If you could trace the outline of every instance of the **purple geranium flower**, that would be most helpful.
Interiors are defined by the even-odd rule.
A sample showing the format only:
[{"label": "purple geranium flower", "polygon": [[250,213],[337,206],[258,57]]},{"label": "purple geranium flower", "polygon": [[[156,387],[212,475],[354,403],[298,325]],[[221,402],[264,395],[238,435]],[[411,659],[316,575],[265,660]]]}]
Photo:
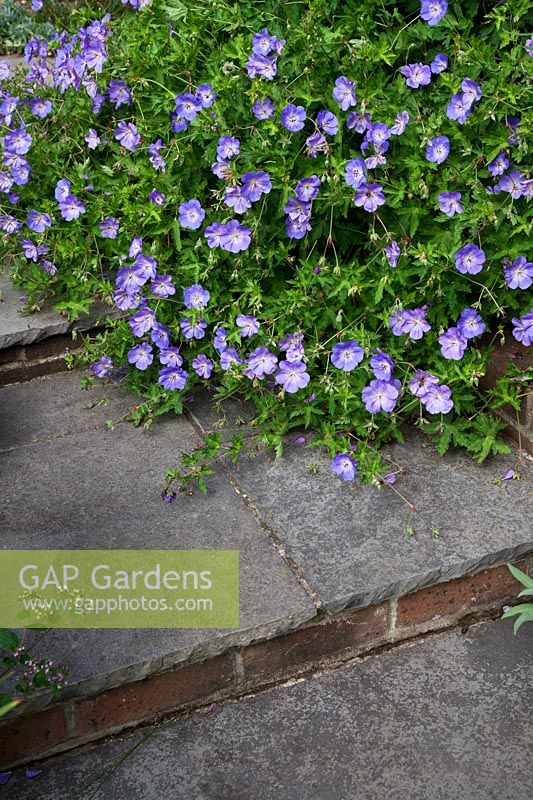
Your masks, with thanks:
[{"label": "purple geranium flower", "polygon": [[292,104],[288,104],[282,111],[281,116],[281,122],[284,127],[291,132],[296,132],[304,128],[306,117],[306,112],[304,107]]},{"label": "purple geranium flower", "polygon": [[397,114],[395,118],[395,123],[391,126],[390,131],[392,135],[401,135],[405,131],[406,127],[409,122],[409,115],[407,111],[404,111]]},{"label": "purple geranium flower", "polygon": [[33,115],[40,119],[44,119],[51,113],[52,109],[52,103],[48,100],[44,100],[40,98],[36,98],[31,101],[29,105],[30,111]]},{"label": "purple geranium flower", "polygon": [[225,136],[219,137],[217,148],[217,153],[218,159],[223,160],[231,159],[239,154],[240,150],[240,142],[237,138]]},{"label": "purple geranium flower", "polygon": [[155,205],[159,207],[163,206],[166,198],[165,194],[159,191],[154,188],[149,194],[148,199]]},{"label": "purple geranium flower", "polygon": [[220,246],[222,237],[226,230],[226,226],[224,224],[215,221],[205,229],[204,235],[205,235],[209,248],[215,248]]},{"label": "purple geranium flower", "polygon": [[444,136],[439,136],[426,144],[426,159],[430,162],[440,164],[446,160],[450,151],[450,145],[448,137]]},{"label": "purple geranium flower", "polygon": [[354,130],[358,133],[364,134],[371,124],[371,119],[369,114],[365,112],[350,112],[347,121],[347,128],[350,130]]},{"label": "purple geranium flower", "polygon": [[236,321],[237,326],[241,329],[240,332],[241,337],[250,337],[257,333],[260,328],[260,324],[254,316],[238,315]]},{"label": "purple geranium flower", "polygon": [[317,198],[320,187],[321,181],[319,177],[315,175],[309,176],[311,177],[301,179],[296,183],[295,191],[298,199],[307,203]]},{"label": "purple geranium flower", "polygon": [[206,329],[208,324],[206,320],[202,319],[198,319],[194,321],[191,318],[187,317],[180,321],[180,327],[185,338],[189,340],[192,339],[200,339],[204,338]]},{"label": "purple geranium flower", "polygon": [[70,193],[71,184],[69,180],[65,178],[58,181],[55,188],[55,199],[59,202],[65,200]]},{"label": "purple geranium flower", "polygon": [[254,34],[252,40],[252,49],[254,54],[266,56],[275,49],[276,43],[276,37],[270,35],[268,29],[264,28],[261,32]]},{"label": "purple geranium flower", "polygon": [[214,103],[216,99],[217,95],[214,91],[213,87],[209,84],[203,84],[198,86],[196,91],[196,95],[203,109],[204,108],[210,108]]},{"label": "purple geranium flower", "polygon": [[354,204],[359,207],[363,207],[367,212],[375,212],[377,208],[385,203],[385,198],[383,194],[381,185],[377,184],[372,184],[362,183],[358,188],[357,192],[353,199]]},{"label": "purple geranium flower", "polygon": [[310,157],[316,158],[320,152],[328,152],[328,146],[326,138],[320,131],[316,131],[307,138],[306,141],[307,155]]},{"label": "purple geranium flower", "polygon": [[424,20],[431,26],[435,26],[442,20],[446,13],[448,8],[448,4],[446,0],[421,0],[421,4],[420,17]]},{"label": "purple geranium flower", "polygon": [[441,211],[449,217],[453,217],[457,213],[463,213],[463,208],[460,202],[461,198],[461,192],[441,192],[438,197],[439,207]]},{"label": "purple geranium flower", "polygon": [[126,83],[121,80],[110,80],[108,88],[108,93],[109,99],[116,110],[123,104],[129,105],[131,102],[131,93]]},{"label": "purple geranium flower", "polygon": [[119,141],[122,146],[131,151],[136,151],[140,142],[140,135],[137,130],[136,126],[132,123],[125,123],[124,121],[120,121],[117,128],[114,132],[115,138]]},{"label": "purple geranium flower", "polygon": [[510,163],[505,153],[502,150],[487,166],[488,171],[490,172],[493,177],[499,176],[503,174],[508,168]]},{"label": "purple geranium flower", "polygon": [[0,230],[2,230],[9,235],[11,235],[16,232],[22,227],[22,223],[16,220],[12,215],[8,214],[9,215],[0,215]]},{"label": "purple geranium flower", "polygon": [[428,85],[431,81],[431,72],[430,67],[421,63],[415,63],[406,65],[400,69],[401,74],[406,78],[406,84],[411,88],[418,88],[423,85]]},{"label": "purple geranium flower", "polygon": [[210,292],[198,284],[194,284],[184,289],[184,303],[187,309],[193,308],[197,310],[205,308],[208,304],[210,297]]},{"label": "purple geranium flower", "polygon": [[132,266],[147,280],[155,279],[156,275],[157,263],[155,259],[149,256],[139,253],[135,259]]},{"label": "purple geranium flower", "polygon": [[458,93],[453,95],[446,108],[446,114],[449,119],[455,120],[460,124],[464,124],[471,113],[472,109],[472,104],[468,102],[462,93]]},{"label": "purple geranium flower", "polygon": [[455,265],[458,271],[463,274],[470,274],[474,275],[480,272],[486,259],[485,253],[476,244],[468,244],[455,253]]},{"label": "purple geranium flower", "polygon": [[162,365],[173,366],[171,367],[181,366],[183,363],[183,359],[180,354],[178,348],[174,346],[170,346],[159,350],[159,360]]},{"label": "purple geranium flower", "polygon": [[267,347],[257,347],[246,360],[248,366],[244,373],[247,377],[261,379],[273,373],[277,367],[278,359],[276,355],[269,351]]},{"label": "purple geranium flower", "polygon": [[449,413],[454,405],[451,395],[451,391],[449,387],[445,385],[440,385],[430,384],[426,392],[421,399],[426,409],[430,414]]},{"label": "purple geranium flower", "polygon": [[153,363],[153,350],[151,345],[147,343],[144,343],[137,345],[128,351],[127,357],[130,364],[134,364],[139,370],[145,370]]},{"label": "purple geranium flower", "polygon": [[438,53],[433,60],[430,65],[431,72],[434,74],[440,74],[448,68],[449,61],[448,57],[444,54]]},{"label": "purple geranium flower", "polygon": [[357,365],[361,363],[364,357],[364,350],[355,339],[333,345],[331,359],[333,366],[346,372],[352,371]]},{"label": "purple geranium flower", "polygon": [[106,217],[98,226],[100,230],[101,234],[103,238],[112,239],[116,239],[120,226],[119,220],[113,217]]},{"label": "purple geranium flower", "polygon": [[157,347],[161,349],[167,349],[170,345],[170,332],[168,328],[161,323],[156,322],[153,327],[150,333],[150,337],[152,341]]},{"label": "purple geranium flower", "polygon": [[108,377],[112,374],[113,368],[113,364],[112,360],[109,356],[105,355],[99,359],[91,364],[91,370],[94,375],[99,378],[104,378]]},{"label": "purple geranium flower", "polygon": [[511,289],[528,289],[533,283],[533,262],[527,262],[526,256],[519,256],[513,263],[504,269],[504,273],[507,286]]},{"label": "purple geranium flower", "polygon": [[32,141],[31,135],[27,133],[24,127],[20,127],[7,133],[4,138],[4,149],[11,154],[23,155],[27,153],[31,147]]},{"label": "purple geranium flower", "polygon": [[356,476],[357,464],[353,458],[347,454],[339,453],[331,460],[331,469],[333,473],[341,477],[343,480],[348,481],[354,480],[355,476]]},{"label": "purple geranium flower", "polygon": [[238,186],[227,186],[225,192],[224,201],[227,206],[233,209],[236,214],[243,214],[250,208],[252,204],[251,200],[244,196],[242,192],[242,187],[237,185]]},{"label": "purple geranium flower", "polygon": [[463,356],[468,344],[467,340],[458,327],[451,327],[439,337],[438,341],[441,346],[441,353],[445,358],[453,360],[460,360]]},{"label": "purple geranium flower", "polygon": [[388,413],[394,410],[399,394],[399,390],[391,384],[380,379],[371,381],[369,385],[364,388],[362,392],[362,397],[366,410],[373,414],[376,414],[383,410]]},{"label": "purple geranium flower", "polygon": [[316,120],[317,126],[325,133],[332,136],[336,135],[338,131],[338,119],[333,113],[328,110],[323,110],[318,113]]},{"label": "purple geranium flower", "polygon": [[132,310],[139,307],[142,298],[140,292],[137,291],[133,292],[128,292],[123,289],[117,289],[113,295],[113,301],[118,308],[125,311],[128,310]]},{"label": "purple geranium flower", "polygon": [[408,311],[400,308],[395,311],[391,315],[389,319],[389,327],[394,335],[399,336],[405,333],[403,329],[407,319],[408,315]]},{"label": "purple geranium flower", "polygon": [[196,96],[190,93],[185,93],[175,97],[175,112],[177,116],[188,122],[194,120],[198,113],[203,108],[200,99]]},{"label": "purple geranium flower", "polygon": [[531,310],[519,318],[512,318],[513,328],[513,337],[525,346],[530,346],[533,342],[533,307]]},{"label": "purple geranium flower", "polygon": [[525,192],[526,188],[523,175],[517,170],[513,170],[508,173],[509,174],[502,176],[494,188],[498,192],[503,191],[509,193],[513,199],[519,199]]},{"label": "purple geranium flower", "polygon": [[397,267],[398,261],[400,257],[401,253],[400,247],[396,241],[392,241],[385,249],[385,253],[390,267],[393,268]]},{"label": "purple geranium flower", "polygon": [[179,205],[179,221],[183,228],[194,230],[198,229],[201,225],[205,217],[205,212],[197,199],[192,199]]},{"label": "purple geranium flower", "polygon": [[243,363],[239,357],[238,352],[233,348],[226,348],[220,352],[220,364],[221,368],[225,371],[233,369],[234,365]]},{"label": "purple geranium flower", "polygon": [[466,78],[462,81],[461,86],[464,100],[471,106],[482,97],[482,90],[479,84],[468,78]]},{"label": "purple geranium flower", "polygon": [[292,362],[301,361],[304,356],[304,347],[303,345],[304,335],[300,333],[289,333],[284,338],[279,345],[280,350],[284,351],[286,355],[286,360]]},{"label": "purple geranium flower", "polygon": [[136,337],[140,337],[144,335],[156,325],[156,319],[154,311],[146,306],[140,309],[129,319],[128,323],[133,333]]},{"label": "purple geranium flower", "polygon": [[187,372],[176,366],[168,366],[159,371],[158,383],[168,390],[173,390],[175,389],[182,390],[185,386],[188,376]]},{"label": "purple geranium flower", "polygon": [[412,340],[419,340],[423,337],[424,333],[430,330],[431,326],[426,319],[427,307],[423,307],[406,311],[406,318],[402,330],[403,333],[407,333]]},{"label": "purple geranium flower", "polygon": [[345,169],[345,181],[347,185],[355,188],[359,188],[363,184],[366,179],[366,168],[363,160],[358,158],[357,159],[353,159],[347,162]]},{"label": "purple geranium flower", "polygon": [[94,149],[102,142],[96,131],[91,127],[85,135],[84,139],[88,145],[89,149]]},{"label": "purple geranium flower", "polygon": [[145,284],[148,278],[139,271],[134,268],[123,268],[118,271],[116,279],[116,285],[118,289],[124,291],[128,294],[133,294],[137,293],[140,287]]},{"label": "purple geranium flower", "polygon": [[31,210],[28,214],[26,225],[31,230],[38,233],[43,233],[47,227],[51,227],[51,219],[49,215],[43,212],[38,212],[35,210]]},{"label": "purple geranium flower", "polygon": [[272,118],[275,112],[275,106],[272,100],[268,97],[261,101],[257,100],[252,107],[252,111],[255,117],[260,120],[266,120]]},{"label": "purple geranium flower", "polygon": [[192,366],[197,375],[205,379],[209,379],[212,373],[213,368],[214,364],[213,361],[203,354],[200,354],[194,358],[192,362]]},{"label": "purple geranium flower", "polygon": [[59,202],[59,207],[61,215],[65,220],[70,221],[78,219],[86,210],[84,204],[75,196],[69,194],[65,199]]},{"label": "purple geranium flower", "polygon": [[150,291],[157,296],[161,298],[166,298],[175,294],[175,288],[170,275],[159,275],[151,281],[150,287]]},{"label": "purple geranium flower", "polygon": [[462,311],[457,323],[457,327],[463,336],[467,339],[473,338],[483,333],[486,327],[479,313],[472,308],[467,308]]},{"label": "purple geranium flower", "polygon": [[431,385],[437,385],[439,381],[437,377],[420,369],[417,369],[412,379],[409,381],[408,386],[412,394],[420,399],[425,396],[428,390]]},{"label": "purple geranium flower", "polygon": [[232,220],[224,225],[224,231],[221,235],[220,240],[220,247],[229,252],[236,253],[248,249],[251,241],[251,232],[249,228],[245,226],[241,226],[237,220]]},{"label": "purple geranium flower", "polygon": [[354,83],[344,76],[341,76],[336,79],[334,88],[333,89],[333,98],[341,107],[342,111],[347,111],[351,106],[355,106],[357,101],[354,89]]},{"label": "purple geranium flower", "polygon": [[281,385],[286,392],[290,394],[295,393],[300,389],[305,387],[309,383],[310,377],[306,370],[306,365],[300,361],[280,361],[279,370],[276,374],[275,379],[277,384]]},{"label": "purple geranium flower", "polygon": [[394,368],[394,361],[387,354],[380,351],[373,354],[370,361],[370,365],[373,373],[376,378],[383,381],[390,382]]},{"label": "purple geranium flower", "polygon": [[265,56],[253,53],[245,64],[248,75],[252,80],[258,76],[266,78],[268,80],[272,81],[276,75],[277,71],[276,56]]},{"label": "purple geranium flower", "polygon": [[263,194],[268,194],[272,188],[272,184],[268,173],[262,171],[257,172],[247,172],[242,178],[242,195],[252,202],[255,202],[259,200]]}]

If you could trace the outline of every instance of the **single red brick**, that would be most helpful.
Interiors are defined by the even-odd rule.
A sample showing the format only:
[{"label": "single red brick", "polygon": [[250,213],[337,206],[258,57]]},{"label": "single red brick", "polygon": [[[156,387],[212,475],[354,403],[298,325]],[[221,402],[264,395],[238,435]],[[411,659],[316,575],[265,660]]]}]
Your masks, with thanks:
[{"label": "single red brick", "polygon": [[130,684],[112,689],[94,697],[76,701],[73,706],[76,736],[81,737],[97,732],[103,735],[107,732],[138,722],[154,719],[163,712],[175,710],[201,700],[206,700],[217,691],[228,687],[235,679],[233,654],[227,653],[199,663],[191,664],[179,669],[167,671]]},{"label": "single red brick", "polygon": [[[398,599],[395,628],[404,628],[420,624],[437,618],[452,616],[474,610],[483,606],[502,602],[516,596],[521,587],[506,566],[497,566],[473,575],[434,585],[402,597]],[[526,561],[515,562],[519,568],[525,571]]]},{"label": "single red brick", "polygon": [[61,707],[54,706],[35,714],[5,719],[0,725],[0,768],[5,768],[24,760],[30,760],[46,754],[54,747],[67,739],[65,720]]},{"label": "single red brick", "polygon": [[324,659],[343,656],[352,649],[378,639],[388,631],[388,603],[342,613],[332,619],[321,624],[309,626],[275,638],[253,644],[245,648],[242,654],[244,674],[245,679],[251,679],[256,683],[275,679],[287,674],[292,674]]}]

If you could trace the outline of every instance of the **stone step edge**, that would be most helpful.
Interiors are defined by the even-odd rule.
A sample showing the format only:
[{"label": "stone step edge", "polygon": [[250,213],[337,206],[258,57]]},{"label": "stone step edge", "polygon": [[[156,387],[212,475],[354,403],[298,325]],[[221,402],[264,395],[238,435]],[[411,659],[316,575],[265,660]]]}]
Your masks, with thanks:
[{"label": "stone step edge", "polygon": [[[93,696],[58,701],[37,713],[8,717],[0,722],[0,770],[21,766],[143,724],[153,724],[174,713],[190,711],[213,702],[236,698],[331,665],[336,665],[387,646],[393,646],[428,632],[457,626],[463,620],[499,609],[503,604],[515,602],[521,588],[504,563],[487,569],[368,606],[343,611],[333,615],[318,615],[305,625],[275,637],[257,640],[248,645],[236,646],[203,661],[188,663],[102,692]],[[533,574],[533,552],[513,562],[522,571]]]}]

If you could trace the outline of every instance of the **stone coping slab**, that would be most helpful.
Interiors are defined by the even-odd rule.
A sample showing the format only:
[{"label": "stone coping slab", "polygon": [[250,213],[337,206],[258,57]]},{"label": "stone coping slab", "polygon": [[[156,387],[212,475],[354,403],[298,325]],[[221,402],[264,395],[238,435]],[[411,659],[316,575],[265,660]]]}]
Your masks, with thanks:
[{"label": "stone coping slab", "polygon": [[[36,651],[67,662],[72,672],[65,698],[85,697],[188,663],[216,657],[232,649],[280,636],[348,607],[372,605],[533,551],[531,525],[531,466],[522,465],[523,479],[496,486],[491,482],[511,461],[497,459],[480,469],[460,455],[439,459],[414,436],[395,457],[409,467],[400,485],[425,514],[435,516],[441,525],[441,539],[432,539],[430,530],[420,529],[413,538],[405,533],[408,509],[394,491],[377,492],[374,488],[342,483],[330,474],[328,465],[313,452],[290,446],[284,459],[276,461],[264,454],[252,459],[245,457],[235,469],[220,468],[209,480],[209,495],[180,495],[173,505],[164,504],[159,495],[165,469],[175,465],[180,451],[192,449],[199,441],[197,429],[186,417],[160,418],[148,432],[122,423],[109,430],[104,423],[114,410],[118,415],[135,400],[121,397],[114,386],[96,389],[95,397],[108,396],[108,405],[86,408],[86,393],[78,393],[79,373],[55,376],[0,390],[5,448],[0,454],[3,504],[0,513],[0,549],[67,548],[239,549],[241,553],[241,627],[235,631],[52,631]],[[213,408],[200,399],[192,411],[207,429],[213,419]],[[44,707],[50,699],[45,695],[34,698],[25,709],[31,712]],[[393,628],[394,606],[389,606],[387,628]],[[309,460],[318,462],[318,475],[308,472]]]},{"label": "stone coping slab", "polygon": [[[147,729],[50,760],[41,766],[42,774],[30,782],[21,770],[13,775],[7,788],[10,799],[22,800],[36,795],[65,800],[73,794],[98,800],[155,800],[164,796],[179,800],[279,800],[284,797],[294,800],[374,800],[387,797],[409,800],[480,800],[510,800],[531,795],[532,781],[527,748],[533,734],[531,713],[533,677],[531,657],[533,626],[525,626],[515,638],[509,621],[477,625],[464,634],[456,630],[417,642],[291,686],[284,686],[235,702],[215,707],[164,726]],[[97,779],[108,771],[110,776],[99,788]],[[121,764],[117,761],[137,745],[137,749]],[[85,794],[79,790],[91,783]]]},{"label": "stone coping slab", "polygon": [[11,281],[6,273],[0,270],[0,350],[17,345],[21,346],[28,345],[46,338],[66,333],[74,329],[84,331],[94,328],[101,324],[105,318],[117,315],[108,305],[98,301],[93,304],[89,313],[73,323],[69,322],[66,316],[59,313],[51,308],[52,302],[47,300],[40,311],[29,314],[23,314],[24,301],[20,299],[21,291],[14,288]]},{"label": "stone coping slab", "polygon": [[[502,563],[533,550],[533,462],[524,458],[517,465],[517,453],[489,459],[480,466],[466,454],[454,451],[441,458],[430,441],[417,431],[407,431],[405,444],[386,447],[384,453],[390,463],[400,465],[403,471],[395,486],[378,488],[341,481],[331,473],[329,461],[320,451],[289,443],[281,460],[268,453],[254,451],[227,467],[240,491],[273,532],[287,555],[297,564],[326,609],[332,614],[348,607],[366,605],[404,594],[437,582],[453,579],[493,564]],[[203,431],[216,429],[219,415],[208,398],[201,397],[188,408]],[[233,400],[222,403],[222,417],[232,431],[247,412],[246,406]],[[510,467],[520,472],[521,480],[498,481]],[[409,503],[416,505],[417,513],[409,509]],[[436,540],[432,531],[439,531]],[[406,533],[412,527],[414,535]]]},{"label": "stone coping slab", "polygon": [[95,391],[109,397],[108,405],[85,409],[86,393],[79,390],[79,374],[68,373],[2,389],[0,397],[4,450],[0,455],[3,505],[0,510],[0,548],[7,549],[235,549],[241,552],[241,625],[238,630],[52,631],[36,650],[68,663],[70,670],[70,691],[82,694],[133,680],[191,658],[205,658],[238,643],[243,644],[257,637],[272,636],[304,622],[316,614],[316,607],[224,475],[215,475],[209,495],[180,496],[172,506],[163,502],[160,495],[165,469],[175,464],[181,450],[190,450],[200,442],[195,431],[183,416],[158,420],[148,432],[123,423],[108,431],[104,423],[112,411],[118,414],[132,402],[112,389]]}]

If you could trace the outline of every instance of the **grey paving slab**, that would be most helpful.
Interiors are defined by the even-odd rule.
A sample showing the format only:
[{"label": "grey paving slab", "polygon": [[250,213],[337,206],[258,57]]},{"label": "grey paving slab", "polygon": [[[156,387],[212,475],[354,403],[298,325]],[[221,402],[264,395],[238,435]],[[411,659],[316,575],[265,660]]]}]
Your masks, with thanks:
[{"label": "grey paving slab", "polygon": [[[73,693],[95,691],[187,659],[215,654],[233,643],[244,644],[260,636],[273,635],[305,621],[315,614],[315,607],[224,475],[213,475],[210,495],[179,496],[172,506],[163,502],[160,495],[165,469],[178,463],[181,450],[189,450],[199,442],[193,429],[184,418],[169,417],[155,423],[149,432],[124,423],[111,430],[100,428],[14,447],[0,454],[1,495],[0,522],[0,549],[238,549],[241,554],[241,626],[239,630],[97,631],[53,631],[36,651],[68,663]],[[53,406],[54,390],[47,385],[46,406],[37,425],[40,434],[48,428],[57,434],[60,420]],[[74,389],[68,382],[65,429],[82,413],[74,398]],[[34,393],[37,404],[43,388],[38,381],[25,384],[26,393]],[[65,376],[54,376],[49,382],[59,390],[65,383]],[[18,415],[17,403],[10,403],[11,414]],[[0,406],[5,392],[10,390],[1,389]]]},{"label": "grey paving slab", "polygon": [[[244,456],[231,468],[239,485],[285,546],[287,553],[297,564],[330,611],[375,602],[381,599],[402,594],[422,586],[460,576],[478,568],[510,559],[533,549],[533,463],[525,461],[520,468],[522,479],[495,485],[493,481],[516,463],[516,454],[492,459],[479,466],[465,453],[454,452],[439,458],[432,443],[416,431],[407,432],[405,444],[391,446],[383,451],[392,464],[399,464],[404,471],[393,488],[378,489],[350,482],[343,482],[331,473],[328,459],[317,450],[289,443],[282,460],[265,453]],[[209,402],[200,396],[190,409],[205,429],[213,429],[217,424],[217,414]],[[229,428],[246,413],[246,407],[234,400],[223,404],[223,418]],[[414,514],[395,489],[418,508]],[[432,538],[433,527],[441,533],[438,541]],[[405,532],[409,526],[415,530],[414,537]],[[243,426],[245,437],[250,431]]]},{"label": "grey paving slab", "polygon": [[38,441],[98,427],[105,428],[108,421],[115,423],[123,419],[136,399],[127,395],[119,384],[97,383],[82,391],[80,387],[80,377],[85,373],[75,371],[35,379],[29,383],[20,383],[2,388],[0,395],[0,450],[31,444]]},{"label": "grey paving slab", "polygon": [[[515,639],[510,624],[499,622],[475,626],[466,635],[452,631],[362,661],[335,672],[288,687],[282,687],[169,724],[50,760],[32,783],[19,772],[11,777],[8,797],[17,800],[38,796],[64,800],[75,795],[80,800],[155,800],[165,796],[178,800],[362,800],[397,798],[404,800],[511,800],[533,794],[533,776],[531,755],[533,684],[533,625],[525,626]],[[119,765],[117,760],[136,744],[138,748]],[[97,786],[105,772],[112,771],[105,784]]]},{"label": "grey paving slab", "polygon": [[67,317],[52,310],[50,301],[45,303],[40,311],[30,314],[23,314],[24,300],[19,299],[24,296],[21,291],[14,288],[6,273],[0,271],[0,349],[18,345],[27,345],[51,336],[63,334],[74,328],[81,330],[87,330],[93,327],[102,319],[113,315],[112,309],[100,302],[94,303],[89,314],[84,316],[74,324],[68,322]]}]

